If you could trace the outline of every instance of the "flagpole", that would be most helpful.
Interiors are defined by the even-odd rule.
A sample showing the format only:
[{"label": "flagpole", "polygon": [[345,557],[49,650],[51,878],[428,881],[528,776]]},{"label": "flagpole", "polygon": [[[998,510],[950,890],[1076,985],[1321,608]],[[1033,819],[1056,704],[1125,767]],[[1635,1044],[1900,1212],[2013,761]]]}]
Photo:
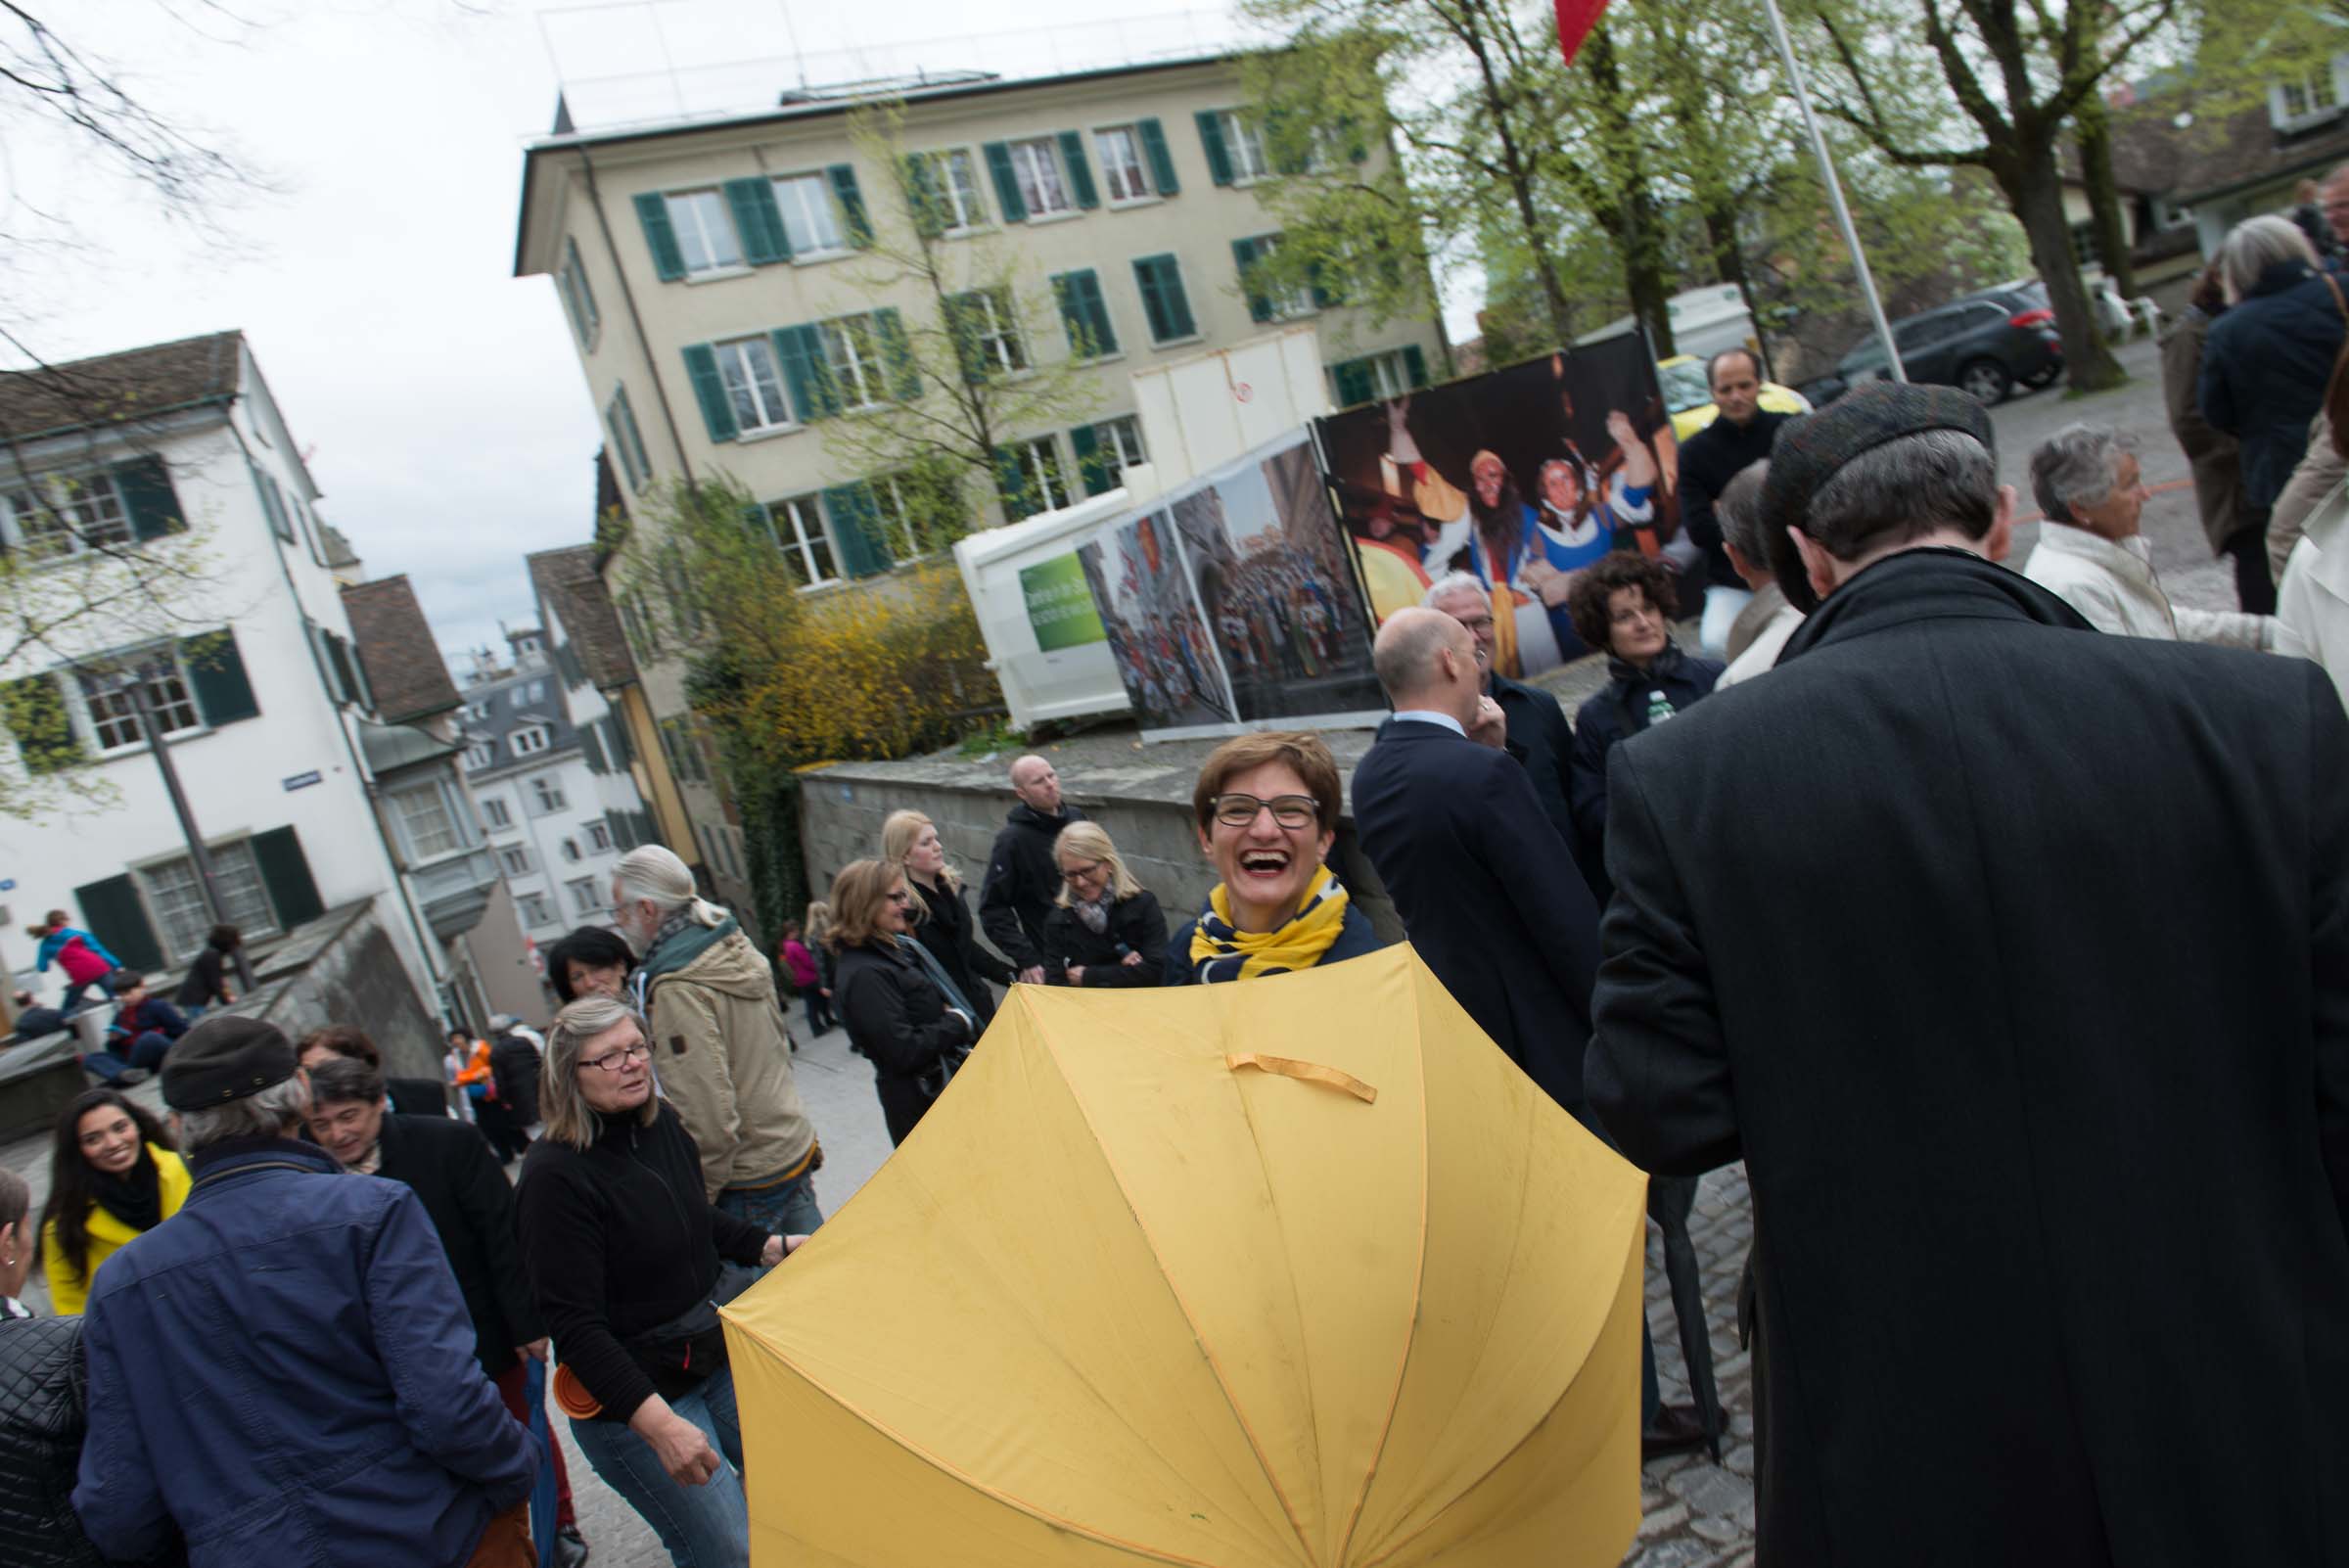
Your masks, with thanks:
[{"label": "flagpole", "polygon": [[1856,267],[1857,278],[1876,334],[1884,348],[1893,380],[1906,383],[1908,378],[1821,131],[1809,100],[1807,82],[1792,48],[1788,30],[1776,0],[1764,0],[1776,45],[1807,130],[1835,215]]}]

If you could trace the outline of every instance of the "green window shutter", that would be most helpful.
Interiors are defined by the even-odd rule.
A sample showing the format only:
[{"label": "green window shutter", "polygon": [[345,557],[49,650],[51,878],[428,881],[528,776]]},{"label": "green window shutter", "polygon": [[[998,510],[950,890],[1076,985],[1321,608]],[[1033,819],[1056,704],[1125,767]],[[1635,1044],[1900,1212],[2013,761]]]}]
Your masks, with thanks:
[{"label": "green window shutter", "polygon": [[279,537],[291,541],[294,537],[293,526],[280,488],[272,477],[254,466],[253,473],[262,508],[272,530]]},{"label": "green window shutter", "polygon": [[1337,403],[1342,408],[1369,402],[1373,395],[1373,382],[1367,365],[1361,358],[1343,362],[1330,367]]},{"label": "green window shutter", "polygon": [[984,145],[984,154],[997,194],[999,208],[1006,223],[1026,220],[1027,212],[1012,163],[1007,143],[996,142]]},{"label": "green window shutter", "polygon": [[116,466],[112,473],[137,538],[144,541],[188,528],[163,459],[150,454]]},{"label": "green window shutter", "polygon": [[1297,122],[1295,112],[1275,106],[1263,112],[1259,132],[1277,173],[1293,176],[1305,173],[1309,163],[1308,139],[1294,128]]},{"label": "green window shutter", "polygon": [[1272,319],[1273,312],[1270,297],[1253,288],[1250,274],[1259,257],[1261,246],[1257,239],[1239,239],[1231,242],[1239,279],[1245,294],[1251,320],[1262,324]]},{"label": "green window shutter", "polygon": [[1079,359],[1090,358],[1094,352],[1089,341],[1089,324],[1084,316],[1075,289],[1075,273],[1052,274],[1049,280],[1057,305],[1061,313],[1072,356]]},{"label": "green window shutter", "polygon": [[1112,487],[1106,464],[1101,455],[1097,432],[1093,426],[1080,426],[1071,431],[1071,438],[1084,491],[1089,496],[1101,494]]},{"label": "green window shutter", "polygon": [[1099,206],[1098,197],[1082,136],[1074,130],[1058,133],[1058,143],[1070,183],[1078,205],[1082,209],[1094,209]]},{"label": "green window shutter", "polygon": [[1403,349],[1408,385],[1414,389],[1428,386],[1428,378],[1423,350],[1416,345],[1405,345]]},{"label": "green window shutter", "polygon": [[740,240],[745,259],[755,266],[789,260],[791,252],[769,179],[763,176],[728,180],[721,186]]},{"label": "green window shutter", "polygon": [[601,743],[593,725],[581,726],[576,732],[590,772],[601,776],[612,771],[606,759]]},{"label": "green window shutter", "polygon": [[944,231],[947,215],[944,198],[939,186],[936,166],[928,156],[908,155],[901,161],[902,180],[911,219],[917,235],[924,238],[935,238]]},{"label": "green window shutter", "polygon": [[1011,446],[996,446],[993,452],[996,484],[1007,520],[1015,522],[1036,514],[1037,508],[1030,501],[1016,452]]},{"label": "green window shutter", "polygon": [[1119,351],[1119,345],[1097,275],[1090,268],[1073,275],[1074,287],[1087,318],[1092,343],[1097,355],[1113,354]]},{"label": "green window shutter", "polygon": [[796,326],[774,330],[771,339],[796,417],[805,424],[838,412],[838,396],[823,357],[820,336],[813,326]]},{"label": "green window shutter", "polygon": [[1179,186],[1167,141],[1160,121],[1153,116],[1138,121],[1138,129],[1156,192],[1162,196],[1172,196],[1179,193]]},{"label": "green window shutter", "polygon": [[1325,282],[1324,270],[1319,260],[1312,262],[1310,270],[1310,285],[1314,305],[1318,308],[1328,308],[1343,303],[1343,298],[1339,289]]},{"label": "green window shutter", "polygon": [[894,562],[880,538],[878,508],[869,484],[859,482],[822,491],[823,510],[831,522],[837,555],[844,577],[860,578],[887,571]]},{"label": "green window shutter", "polygon": [[608,753],[623,768],[634,761],[634,750],[624,723],[617,714],[606,715],[600,722],[605,726]]},{"label": "green window shutter", "polygon": [[330,631],[323,631],[331,669],[339,688],[342,701],[356,704],[362,700],[350,645],[345,639]]},{"label": "green window shutter", "polygon": [[723,384],[713,346],[695,345],[684,347],[682,354],[710,439],[714,443],[733,440],[738,433],[730,398]]},{"label": "green window shutter", "polygon": [[0,718],[15,738],[26,771],[36,775],[55,773],[82,761],[85,754],[67,708],[61,676],[43,673],[0,683]]},{"label": "green window shutter", "polygon": [[232,630],[226,627],[184,639],[180,646],[197,706],[206,723],[213,727],[258,715],[259,710]]},{"label": "green window shutter", "polygon": [[883,307],[873,312],[875,331],[884,358],[889,367],[894,393],[899,400],[912,400],[921,394],[921,379],[899,312],[896,307]]},{"label": "green window shutter", "polygon": [[1176,257],[1169,253],[1136,260],[1133,265],[1154,340],[1161,343],[1191,337],[1197,331],[1180,278]]},{"label": "green window shutter", "polygon": [[1213,183],[1220,188],[1233,184],[1233,174],[1227,149],[1224,142],[1219,111],[1198,111],[1195,115]]},{"label": "green window shutter", "polygon": [[966,385],[977,385],[987,380],[987,371],[979,355],[973,311],[970,297],[966,295],[946,296],[941,302],[942,314],[961,378]]},{"label": "green window shutter", "polygon": [[166,959],[131,875],[123,874],[74,889],[74,901],[88,930],[128,968],[150,973],[166,967]]},{"label": "green window shutter", "polygon": [[325,909],[295,828],[286,826],[253,836],[250,842],[258,873],[281,929],[288,929],[318,917]]},{"label": "green window shutter", "polygon": [[660,281],[675,281],[685,276],[685,264],[667,211],[665,198],[656,192],[634,197],[635,208]]},{"label": "green window shutter", "polygon": [[1172,336],[1171,321],[1159,289],[1155,258],[1142,258],[1132,262],[1137,288],[1141,298],[1149,330],[1154,341],[1163,342]]},{"label": "green window shutter", "polygon": [[841,209],[845,231],[852,246],[858,249],[869,248],[874,237],[853,166],[844,163],[829,166],[827,174]]}]

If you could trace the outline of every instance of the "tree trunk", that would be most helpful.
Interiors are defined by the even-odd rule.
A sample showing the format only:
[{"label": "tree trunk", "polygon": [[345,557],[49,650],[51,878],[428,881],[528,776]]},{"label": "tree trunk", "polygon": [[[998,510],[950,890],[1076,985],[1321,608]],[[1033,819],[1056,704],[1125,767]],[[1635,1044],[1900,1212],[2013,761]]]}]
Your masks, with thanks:
[{"label": "tree trunk", "polygon": [[1591,30],[1582,56],[1597,89],[1593,106],[1606,129],[1607,161],[1621,172],[1620,225],[1618,233],[1627,293],[1635,317],[1648,328],[1654,353],[1660,360],[1678,352],[1669,318],[1670,292],[1662,269],[1662,245],[1654,200],[1635,160],[1640,142],[1631,120],[1613,42],[1603,23]]},{"label": "tree trunk", "polygon": [[2050,141],[2043,141],[2035,148],[2020,146],[1995,161],[1990,169],[2025,231],[2032,258],[2047,288],[2064,350],[2068,383],[2075,391],[2098,391],[2122,385],[2129,379],[2098,335],[2071,245],[2058,169]]},{"label": "tree trunk", "polygon": [[2091,208],[2096,244],[2107,272],[2124,300],[2136,298],[2138,291],[2132,264],[2129,227],[2113,170],[2109,117],[2101,100],[2093,96],[2084,100],[2075,115],[2075,139],[2081,158],[2084,183]]},{"label": "tree trunk", "polygon": [[1548,237],[1535,204],[1532,167],[1514,133],[1511,120],[1514,105],[1495,67],[1476,6],[1465,6],[1459,13],[1455,32],[1469,49],[1478,65],[1480,88],[1486,112],[1498,140],[1503,169],[1526,246],[1537,266],[1558,348],[1571,343],[1571,312],[1549,252]]},{"label": "tree trunk", "polygon": [[1736,231],[1736,208],[1725,194],[1716,194],[1705,201],[1703,214],[1718,280],[1735,286],[1755,328],[1753,340],[1758,347],[1763,378],[1775,381],[1776,377]]}]

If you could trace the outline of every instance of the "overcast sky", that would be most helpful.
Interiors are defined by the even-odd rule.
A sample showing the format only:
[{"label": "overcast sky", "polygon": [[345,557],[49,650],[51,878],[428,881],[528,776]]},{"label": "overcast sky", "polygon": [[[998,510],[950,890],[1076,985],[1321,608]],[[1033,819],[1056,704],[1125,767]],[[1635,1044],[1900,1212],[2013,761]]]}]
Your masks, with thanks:
[{"label": "overcast sky", "polygon": [[[273,184],[215,213],[225,245],[161,221],[150,194],[105,175],[104,164],[16,121],[0,121],[0,214],[58,213],[88,243],[81,252],[35,257],[6,281],[10,316],[50,360],[243,328],[325,495],[321,512],[349,536],[372,576],[408,573],[444,648],[453,655],[533,616],[523,554],[587,539],[598,426],[549,280],[511,276],[523,144],[550,128],[560,77],[583,119],[668,115],[677,108],[765,102],[802,72],[815,83],[908,68],[1070,66],[1235,36],[1215,9],[1176,15],[1148,0],[1036,0],[975,9],[959,0],[895,0],[887,7],[752,0],[668,0],[581,6],[503,0],[222,0],[233,16],[198,0],[52,0],[41,8],[69,41],[112,64],[151,102],[228,144]],[[1017,31],[967,37],[986,10],[1016,20]]]}]

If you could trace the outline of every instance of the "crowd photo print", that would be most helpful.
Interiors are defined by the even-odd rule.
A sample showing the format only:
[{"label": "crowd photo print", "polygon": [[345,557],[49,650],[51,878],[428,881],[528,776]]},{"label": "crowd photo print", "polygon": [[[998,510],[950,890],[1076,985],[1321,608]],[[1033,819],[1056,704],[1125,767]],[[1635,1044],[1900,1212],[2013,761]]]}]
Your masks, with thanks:
[{"label": "crowd photo print", "polygon": [[1145,729],[1191,731],[1230,723],[1235,710],[1220,661],[1211,647],[1205,622],[1177,557],[1172,521],[1165,511],[1155,511],[1111,527],[1077,552],[1131,708]]},{"label": "crowd photo print", "polygon": [[1614,549],[1660,555],[1678,532],[1677,448],[1643,339],[1629,335],[1363,406],[1316,421],[1318,438],[1378,621],[1420,601],[1429,583],[1451,572],[1470,572],[1495,592],[1495,669],[1512,679],[1535,675],[1591,651],[1575,632],[1566,605],[1576,576]]}]

